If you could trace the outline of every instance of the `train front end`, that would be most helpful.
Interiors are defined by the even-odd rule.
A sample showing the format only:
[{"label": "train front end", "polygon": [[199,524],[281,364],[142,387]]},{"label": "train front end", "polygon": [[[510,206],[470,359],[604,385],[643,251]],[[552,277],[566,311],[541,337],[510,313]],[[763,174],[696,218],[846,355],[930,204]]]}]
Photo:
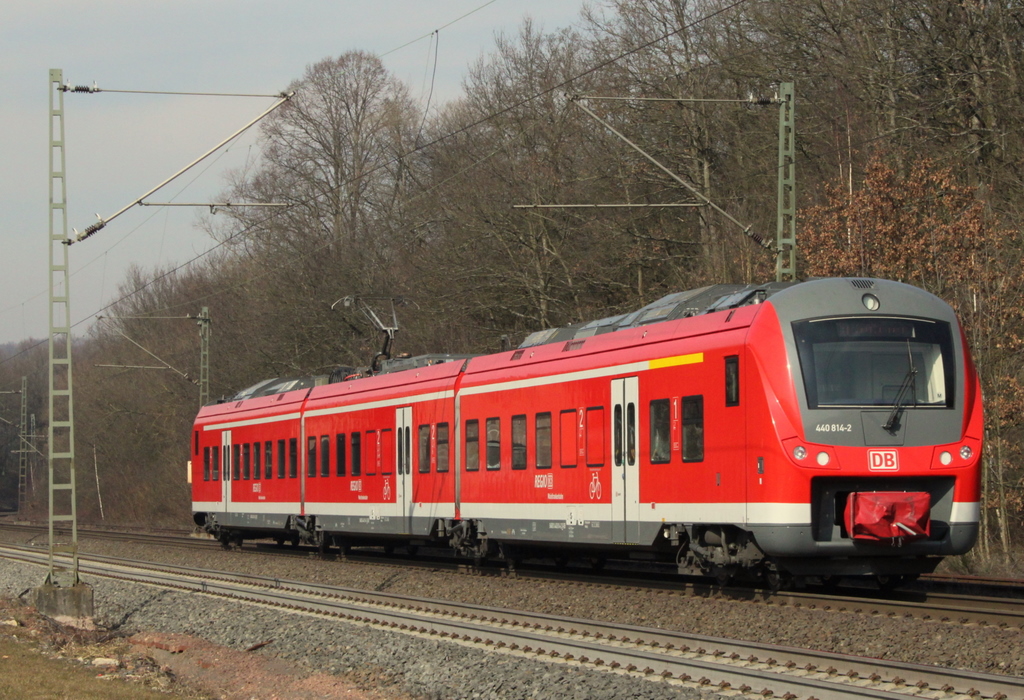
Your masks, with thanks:
[{"label": "train front end", "polygon": [[[768,303],[774,313],[761,314],[748,342],[766,390],[763,432],[772,434],[771,447],[763,445],[775,472],[767,473],[763,456],[749,489],[752,517],[747,525],[777,569],[796,575],[875,576],[894,583],[934,569],[942,557],[966,553],[978,536],[983,422],[980,385],[963,334],[952,309],[940,299],[914,286],[878,279],[824,279],[797,284],[772,296]],[[757,514],[776,512],[798,517],[768,517],[758,524]]]}]

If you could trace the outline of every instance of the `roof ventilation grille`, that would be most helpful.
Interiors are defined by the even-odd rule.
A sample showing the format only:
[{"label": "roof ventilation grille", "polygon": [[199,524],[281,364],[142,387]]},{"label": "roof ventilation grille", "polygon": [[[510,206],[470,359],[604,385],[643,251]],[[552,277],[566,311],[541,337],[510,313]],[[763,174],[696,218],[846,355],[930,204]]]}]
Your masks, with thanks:
[{"label": "roof ventilation grille", "polygon": [[516,351],[515,351],[511,357],[512,362],[513,361],[518,360],[522,357],[524,353],[524,349],[520,349]]},{"label": "roof ventilation grille", "polygon": [[573,340],[567,342],[563,348],[563,352],[573,351],[583,347],[586,339],[579,339]]},{"label": "roof ventilation grille", "polygon": [[869,279],[850,279],[851,283],[853,287],[860,289],[873,289],[875,286],[874,281]]}]

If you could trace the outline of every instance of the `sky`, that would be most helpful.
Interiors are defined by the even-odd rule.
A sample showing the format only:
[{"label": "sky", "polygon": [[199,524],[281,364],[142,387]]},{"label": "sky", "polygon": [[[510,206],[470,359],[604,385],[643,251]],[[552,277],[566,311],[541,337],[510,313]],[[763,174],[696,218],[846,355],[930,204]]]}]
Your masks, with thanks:
[{"label": "sky", "polygon": [[[270,2],[263,0],[4,0],[0,5],[0,345],[30,338],[45,339],[48,332],[47,241],[49,226],[48,122],[50,69],[62,69],[65,82],[114,90],[278,94],[302,76],[307,65],[357,49],[383,56],[384,63],[426,106],[436,44],[437,66],[431,105],[457,97],[469,65],[493,49],[496,34],[514,35],[527,16],[547,32],[576,24],[584,0],[297,0]],[[271,105],[273,98],[167,96],[103,92],[64,94],[68,236],[120,210],[236,131]],[[133,265],[147,270],[181,264],[213,246],[213,242],[197,225],[204,208],[134,206],[86,241],[69,247],[72,334],[82,338],[99,311],[116,297],[127,272]],[[255,128],[147,199],[151,202],[212,202],[226,185],[226,173],[258,155]]]}]

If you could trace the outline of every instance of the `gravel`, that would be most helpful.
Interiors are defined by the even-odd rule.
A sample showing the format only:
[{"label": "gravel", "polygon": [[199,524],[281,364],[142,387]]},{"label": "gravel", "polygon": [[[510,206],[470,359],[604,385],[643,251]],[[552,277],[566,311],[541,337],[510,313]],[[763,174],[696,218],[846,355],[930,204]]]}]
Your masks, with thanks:
[{"label": "gravel", "polygon": [[[135,584],[83,576],[94,589],[97,623],[128,632],[150,631],[193,635],[240,651],[262,642],[273,641],[254,653],[271,654],[294,663],[305,673],[319,672],[340,675],[366,688],[387,689],[419,698],[500,700],[530,698],[538,700],[635,698],[645,700],[716,698],[714,694],[657,682],[574,668],[558,662],[544,663],[501,654],[492,654],[458,645],[295,613],[280,612],[255,605],[206,598]],[[0,559],[0,595],[15,596],[42,583],[42,568]]]},{"label": "gravel", "polygon": [[[202,551],[141,546],[95,540],[82,540],[83,551],[358,588],[607,621],[941,666],[1015,675],[1024,675],[1024,634],[1019,630],[887,617],[851,612],[815,610],[725,599],[709,599],[668,592],[616,589],[593,585],[465,575],[442,571],[303,558],[262,556],[249,548],[228,553],[214,548]],[[127,629],[191,634],[238,650],[273,639],[257,653],[275,654],[307,670],[338,674],[355,679],[364,687],[384,687],[422,698],[681,698],[714,697],[708,693],[657,682],[485,652],[455,644],[257,607],[101,579],[94,581],[98,617],[103,623]],[[40,569],[0,560],[0,594],[16,594],[41,582]]]}]

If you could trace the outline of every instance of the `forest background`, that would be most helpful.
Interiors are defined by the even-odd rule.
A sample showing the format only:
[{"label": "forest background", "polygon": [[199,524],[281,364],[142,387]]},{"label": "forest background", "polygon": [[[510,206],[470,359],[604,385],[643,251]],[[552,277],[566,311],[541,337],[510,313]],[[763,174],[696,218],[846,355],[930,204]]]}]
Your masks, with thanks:
[{"label": "forest background", "polygon": [[[742,100],[772,95],[779,82],[796,83],[799,274],[891,277],[929,290],[953,304],[962,321],[982,378],[987,409],[982,540],[961,565],[974,570],[1017,570],[1024,505],[1023,355],[1024,219],[1024,2],[970,0],[608,0],[589,5],[574,28],[543,32],[528,21],[468,68],[461,96],[423,111],[376,56],[356,51],[314,62],[292,85],[296,97],[261,124],[261,157],[245,170],[226,173],[225,200],[288,203],[286,208],[234,209],[200,221],[218,245],[213,253],[179,268],[135,269],[123,280],[108,319],[74,342],[78,518],[91,522],[105,523],[189,526],[188,435],[198,404],[199,332],[145,317],[196,315],[206,305],[212,317],[211,394],[222,398],[269,376],[327,375],[338,365],[365,366],[380,346],[380,334],[353,308],[330,308],[342,296],[399,298],[397,352],[482,353],[520,342],[529,332],[634,310],[668,293],[720,282],[763,282],[775,279],[774,257],[710,207],[516,209],[515,204],[619,203],[656,204],[695,202],[695,196],[578,108],[573,95],[631,98],[586,104],[750,230],[775,239],[779,107],[735,102],[684,102],[671,99]],[[36,417],[36,435],[46,435],[47,347],[28,340],[0,348],[0,387],[17,390],[28,377],[28,411]],[[16,507],[19,397],[3,394],[0,430],[0,509]],[[32,455],[26,514],[46,515],[45,459]],[[153,364],[139,346],[152,350],[181,373],[96,367]]]}]

